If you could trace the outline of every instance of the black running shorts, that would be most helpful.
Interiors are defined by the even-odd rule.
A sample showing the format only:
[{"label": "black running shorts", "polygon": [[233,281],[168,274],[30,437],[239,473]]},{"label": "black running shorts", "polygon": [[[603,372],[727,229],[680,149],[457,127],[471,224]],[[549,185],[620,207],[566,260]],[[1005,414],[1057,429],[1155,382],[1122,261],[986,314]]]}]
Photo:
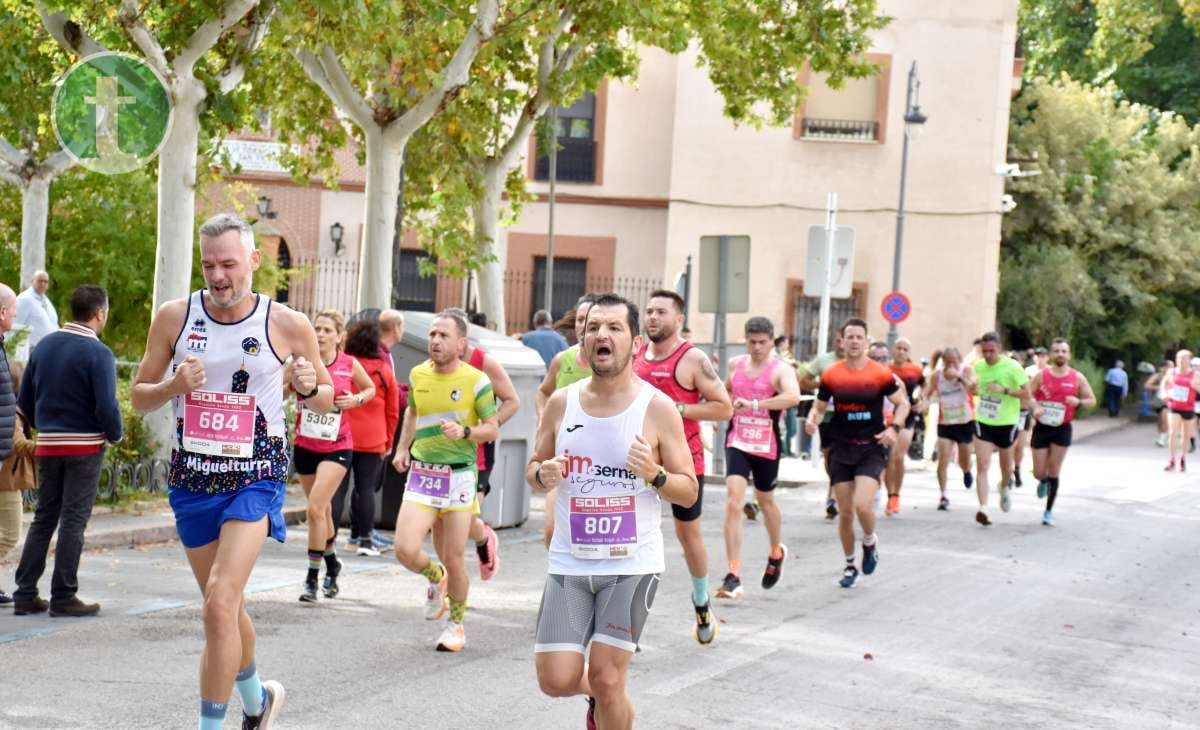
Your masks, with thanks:
[{"label": "black running shorts", "polygon": [[671,504],[671,508],[674,519],[681,522],[691,522],[700,518],[702,513],[702,509],[704,489],[704,482],[705,478],[703,474],[698,474],[698,493],[695,503],[688,507],[682,507],[673,503]]},{"label": "black running shorts", "polygon": [[1037,422],[1033,429],[1031,440],[1032,449],[1045,449],[1051,445],[1055,445],[1065,448],[1070,446],[1072,442],[1072,424],[1068,423],[1055,427],[1049,427]]},{"label": "black running shorts", "polygon": [[972,444],[975,437],[975,421],[962,424],[939,424],[937,427],[937,435],[939,439],[946,439],[959,444],[968,445]]},{"label": "black running shorts", "polygon": [[753,483],[756,490],[768,493],[776,488],[779,466],[779,459],[768,459],[763,457],[747,454],[736,448],[726,446],[726,476],[739,476],[749,481],[753,478]]},{"label": "black running shorts", "polygon": [[352,461],[353,453],[351,449],[340,450],[324,453],[312,451],[301,446],[293,446],[293,457],[296,473],[305,476],[315,474],[320,463],[328,461],[342,466],[348,469]]},{"label": "black running shorts", "polygon": [[834,446],[830,454],[829,472],[831,484],[837,484],[855,481],[856,477],[866,477],[879,481],[889,458],[889,450],[876,443],[842,443]]},{"label": "black running shorts", "polygon": [[995,446],[1000,449],[1010,448],[1015,442],[1019,431],[1019,423],[1000,426],[987,425],[976,421],[976,437]]}]

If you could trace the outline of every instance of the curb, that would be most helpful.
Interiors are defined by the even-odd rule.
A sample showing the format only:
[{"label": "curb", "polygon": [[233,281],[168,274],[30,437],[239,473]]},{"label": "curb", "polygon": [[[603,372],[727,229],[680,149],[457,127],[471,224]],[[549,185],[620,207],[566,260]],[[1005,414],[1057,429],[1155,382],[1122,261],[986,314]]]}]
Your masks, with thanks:
[{"label": "curb", "polygon": [[1090,432],[1073,438],[1073,443],[1078,444],[1089,440],[1096,437],[1108,434],[1136,425],[1138,421],[1122,417],[1123,418],[1107,419],[1111,422]]}]

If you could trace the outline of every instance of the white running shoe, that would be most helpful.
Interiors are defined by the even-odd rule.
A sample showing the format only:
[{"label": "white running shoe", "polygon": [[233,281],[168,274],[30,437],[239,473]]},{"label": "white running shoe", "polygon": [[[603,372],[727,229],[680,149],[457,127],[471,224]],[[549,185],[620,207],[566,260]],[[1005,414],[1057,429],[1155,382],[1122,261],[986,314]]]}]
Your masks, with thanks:
[{"label": "white running shoe", "polygon": [[465,632],[462,624],[451,621],[447,621],[441,635],[438,640],[436,647],[437,651],[452,652],[458,652],[462,650],[465,645]]},{"label": "white running shoe", "polygon": [[1000,495],[1000,504],[1002,511],[1006,513],[1011,510],[1011,502],[1010,493],[1011,489],[1003,485],[1001,485],[999,489]]},{"label": "white running shoe", "polygon": [[359,546],[356,552],[357,556],[374,557],[379,557],[383,554],[372,546],[365,547]]},{"label": "white running shoe", "polygon": [[437,583],[429,583],[426,596],[424,614],[426,620],[437,620],[446,612],[447,608],[446,594],[447,588],[447,577],[443,574],[442,580]]}]

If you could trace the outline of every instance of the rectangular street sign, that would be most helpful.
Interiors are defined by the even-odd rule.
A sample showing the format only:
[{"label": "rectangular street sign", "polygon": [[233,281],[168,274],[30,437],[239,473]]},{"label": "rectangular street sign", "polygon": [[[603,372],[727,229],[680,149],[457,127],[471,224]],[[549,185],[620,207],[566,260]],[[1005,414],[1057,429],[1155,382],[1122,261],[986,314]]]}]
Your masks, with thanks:
[{"label": "rectangular street sign", "polygon": [[[855,229],[851,226],[837,226],[835,230],[833,253],[832,285],[830,297],[836,299],[851,297],[854,271],[854,247]],[[808,241],[804,282],[804,296],[819,297],[823,294],[825,274],[826,238],[826,228],[822,225],[809,225],[808,230]]]},{"label": "rectangular street sign", "polygon": [[[705,236],[701,237],[699,275],[699,312],[718,313],[721,276],[727,277],[725,313],[743,313],[749,311],[749,284],[750,236],[731,235],[727,236]],[[727,241],[726,259],[722,267],[720,250],[721,238]]]}]

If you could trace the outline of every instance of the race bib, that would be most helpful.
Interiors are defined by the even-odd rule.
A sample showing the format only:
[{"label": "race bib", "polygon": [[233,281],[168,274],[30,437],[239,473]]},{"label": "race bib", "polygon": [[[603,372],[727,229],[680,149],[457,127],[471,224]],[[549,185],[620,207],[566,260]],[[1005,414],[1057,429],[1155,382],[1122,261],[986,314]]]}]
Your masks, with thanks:
[{"label": "race bib", "polygon": [[776,447],[772,423],[770,418],[738,412],[734,417],[731,430],[730,445],[748,454],[774,458]]},{"label": "race bib", "polygon": [[453,472],[449,465],[431,464],[415,460],[411,462],[404,498],[437,510],[456,507],[467,508],[474,502],[476,482],[474,472],[470,470]]},{"label": "race bib", "polygon": [[1064,423],[1066,414],[1066,405],[1058,402],[1038,402],[1042,409],[1038,419],[1039,424],[1049,427],[1056,427],[1060,426]]},{"label": "race bib", "polygon": [[308,408],[301,406],[300,411],[300,424],[299,429],[300,435],[313,439],[332,442],[338,439],[341,424],[342,414],[341,410],[335,410],[325,414],[321,414]]},{"label": "race bib", "polygon": [[571,552],[574,557],[585,559],[602,559],[625,558],[633,556],[637,550],[637,518],[635,498],[632,494],[619,496],[595,497],[573,496],[570,500],[570,524]]},{"label": "race bib", "polygon": [[1002,400],[996,396],[981,396],[977,406],[977,412],[981,418],[996,419],[1000,417]]},{"label": "race bib", "polygon": [[1169,393],[1170,400],[1179,403],[1185,403],[1188,401],[1191,388],[1186,386],[1173,385],[1170,390]]},{"label": "race bib", "polygon": [[256,397],[250,394],[213,391],[195,391],[185,395],[184,408],[184,425],[182,443],[184,450],[194,453],[237,458],[248,458],[253,456]]},{"label": "race bib", "polygon": [[943,422],[950,425],[962,424],[969,421],[966,406],[961,404],[955,406],[943,407],[941,412]]}]

